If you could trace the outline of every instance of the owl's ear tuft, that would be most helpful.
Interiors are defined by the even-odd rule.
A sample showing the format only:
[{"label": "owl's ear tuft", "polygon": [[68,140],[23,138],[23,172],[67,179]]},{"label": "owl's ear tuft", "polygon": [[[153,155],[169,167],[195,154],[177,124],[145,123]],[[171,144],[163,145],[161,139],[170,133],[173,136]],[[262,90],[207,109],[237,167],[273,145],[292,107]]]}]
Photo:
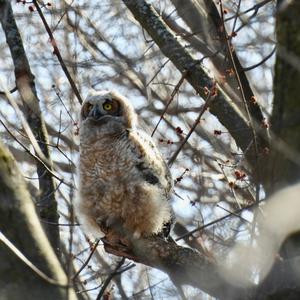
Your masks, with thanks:
[{"label": "owl's ear tuft", "polygon": [[93,107],[93,105],[91,103],[87,102],[83,104],[81,111],[81,119],[83,120],[87,118],[89,114]]}]

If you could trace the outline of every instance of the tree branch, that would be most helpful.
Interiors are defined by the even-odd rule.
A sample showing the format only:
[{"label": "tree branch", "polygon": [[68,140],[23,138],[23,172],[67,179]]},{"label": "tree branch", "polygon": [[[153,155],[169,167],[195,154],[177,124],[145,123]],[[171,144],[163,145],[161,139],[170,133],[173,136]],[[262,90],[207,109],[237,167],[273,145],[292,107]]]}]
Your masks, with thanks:
[{"label": "tree branch", "polygon": [[[10,249],[0,242],[0,282],[1,298],[14,300],[21,299],[42,299],[49,300],[56,299],[60,300],[67,299],[77,299],[73,290],[67,286],[68,281],[54,253],[37,217],[33,203],[27,190],[23,178],[18,169],[14,159],[0,141],[0,217],[0,227],[2,235],[1,242],[9,240]],[[25,263],[19,260],[22,256],[26,257],[27,261],[35,265],[30,269]],[[47,277],[42,277],[35,272],[38,268]],[[17,248],[17,253],[11,250]],[[48,278],[52,280],[44,280]]]},{"label": "tree branch", "polygon": [[[48,146],[48,134],[46,129],[44,120],[42,116],[34,81],[34,75],[32,74],[17,25],[15,21],[10,1],[2,1],[0,3],[0,19],[12,57],[13,61],[17,88],[21,96],[23,102],[26,119],[43,154],[48,160],[48,168],[52,168]],[[39,202],[39,210],[41,218],[49,222],[58,223],[57,204],[55,197],[55,185],[51,173],[47,171],[44,164],[40,162],[37,162],[37,171],[39,178],[40,197]],[[58,226],[46,225],[49,223],[44,223],[44,227],[51,243],[58,255],[59,253],[59,245],[60,241],[59,236],[59,230]]]},{"label": "tree branch", "polygon": [[[200,253],[193,249],[182,247],[171,241],[167,241],[157,236],[135,240],[120,225],[108,230],[101,225],[101,229],[106,235],[102,240],[106,251],[115,255],[125,257],[135,261],[161,270],[167,273],[172,281],[177,285],[187,284],[199,288],[214,297],[221,299],[239,299],[248,300],[277,299],[299,299],[300,288],[299,281],[299,267],[300,257],[296,251],[296,256],[282,261],[277,255],[281,243],[292,233],[299,230],[298,211],[293,208],[297,205],[300,188],[300,183],[281,191],[270,198],[264,208],[263,213],[257,221],[257,229],[260,234],[255,240],[255,244],[246,246],[238,243],[231,250],[230,254],[216,260],[212,256]],[[257,270],[261,281],[257,286],[249,279],[253,274],[253,267]],[[276,268],[277,272],[272,272],[267,275],[273,263]],[[291,268],[298,276],[291,276]],[[288,293],[292,298],[287,298]],[[281,199],[285,199],[284,204]],[[230,259],[231,255],[234,259]]]},{"label": "tree branch", "polygon": [[110,231],[102,240],[106,251],[112,254],[125,257],[135,261],[161,270],[168,274],[171,280],[177,285],[182,285],[187,284],[196,287],[213,296],[222,299],[234,300],[235,299],[247,299],[252,292],[252,290],[237,287],[226,281],[219,270],[217,263],[212,259],[192,249],[180,246],[173,242],[168,242],[159,237],[151,237],[144,239],[134,240],[128,237],[117,238],[115,232]]},{"label": "tree branch", "polygon": [[[142,0],[133,1],[129,0],[123,0],[124,3],[143,27],[153,39],[165,56],[169,58],[181,73],[188,71],[186,79],[194,88],[202,98],[206,99],[205,90],[210,89],[214,84],[214,80],[208,76],[202,67],[199,61],[195,60],[180,42],[155,11],[152,6]],[[218,93],[210,105],[210,110],[228,130],[235,140],[237,145],[243,150],[248,161],[254,169],[258,160],[253,145],[253,133],[248,121],[243,115],[241,111],[233,104],[232,100],[227,97],[222,88],[218,85]]]}]

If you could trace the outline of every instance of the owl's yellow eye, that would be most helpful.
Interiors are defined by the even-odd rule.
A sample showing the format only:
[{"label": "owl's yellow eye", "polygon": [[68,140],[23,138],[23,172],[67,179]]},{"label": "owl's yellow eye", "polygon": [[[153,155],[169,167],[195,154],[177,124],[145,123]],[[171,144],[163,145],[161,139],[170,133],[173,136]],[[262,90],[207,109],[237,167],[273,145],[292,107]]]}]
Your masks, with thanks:
[{"label": "owl's yellow eye", "polygon": [[119,116],[120,114],[120,106],[119,102],[114,99],[105,99],[102,104],[102,108],[105,112],[104,114],[112,115],[115,116]]},{"label": "owl's yellow eye", "polygon": [[104,103],[103,106],[104,110],[108,111],[112,109],[112,104],[108,103]]}]

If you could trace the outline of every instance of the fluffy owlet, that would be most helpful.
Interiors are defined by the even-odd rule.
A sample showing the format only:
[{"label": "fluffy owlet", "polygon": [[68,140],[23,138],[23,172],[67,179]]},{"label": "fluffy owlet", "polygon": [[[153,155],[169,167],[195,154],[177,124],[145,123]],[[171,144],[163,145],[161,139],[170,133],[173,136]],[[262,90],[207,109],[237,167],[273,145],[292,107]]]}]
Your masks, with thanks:
[{"label": "fluffy owlet", "polygon": [[104,224],[108,227],[114,224],[118,224],[124,229],[135,237],[146,236],[165,232],[172,221],[172,209],[169,201],[172,182],[169,170],[160,153],[154,144],[150,136],[139,127],[137,115],[128,99],[114,92],[106,91],[96,91],[87,97],[82,106],[80,128],[80,195],[77,205],[79,216],[83,217],[83,222],[95,233],[99,236],[99,224]]}]

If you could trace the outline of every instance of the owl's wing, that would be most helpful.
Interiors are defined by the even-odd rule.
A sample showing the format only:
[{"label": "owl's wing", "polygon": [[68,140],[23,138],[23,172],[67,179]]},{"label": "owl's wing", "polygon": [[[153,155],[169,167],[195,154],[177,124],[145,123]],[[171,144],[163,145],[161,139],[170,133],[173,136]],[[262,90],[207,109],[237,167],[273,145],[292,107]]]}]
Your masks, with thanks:
[{"label": "owl's wing", "polygon": [[138,119],[137,126],[137,130],[138,132],[142,132],[146,134],[144,135],[148,135],[148,138],[152,139],[151,137],[151,133],[152,133],[150,129],[148,124],[146,123],[144,119],[139,116],[136,118]]},{"label": "owl's wing", "polygon": [[130,137],[132,144],[132,150],[135,155],[135,165],[136,169],[140,172],[142,178],[147,182],[151,184],[161,186],[165,193],[168,199],[169,198],[169,194],[173,185],[173,183],[170,171],[167,165],[153,141],[151,137],[142,130],[136,129],[130,133]]},{"label": "owl's wing", "polygon": [[[140,176],[148,183],[152,185],[158,186],[162,191],[162,202],[164,199],[169,200],[171,192],[173,186],[173,182],[170,171],[167,165],[153,141],[151,137],[142,130],[135,130],[130,133],[130,138],[132,145],[132,150],[135,157],[135,168],[140,172]],[[174,211],[171,208],[171,215],[169,220],[164,223],[161,232],[158,234],[164,237],[168,237],[172,227],[175,221]]]}]

